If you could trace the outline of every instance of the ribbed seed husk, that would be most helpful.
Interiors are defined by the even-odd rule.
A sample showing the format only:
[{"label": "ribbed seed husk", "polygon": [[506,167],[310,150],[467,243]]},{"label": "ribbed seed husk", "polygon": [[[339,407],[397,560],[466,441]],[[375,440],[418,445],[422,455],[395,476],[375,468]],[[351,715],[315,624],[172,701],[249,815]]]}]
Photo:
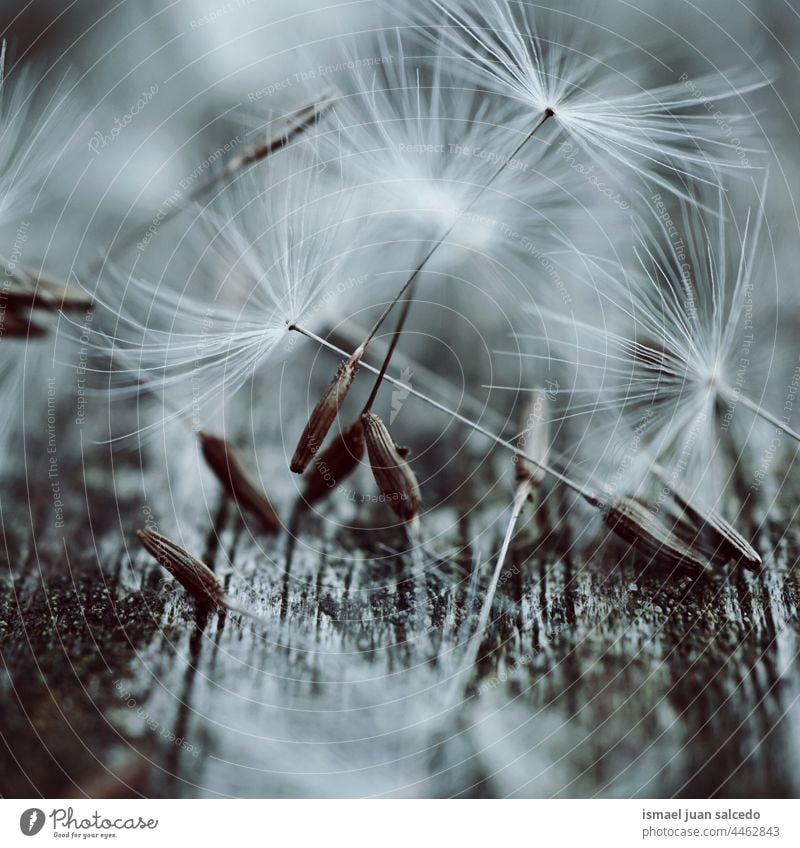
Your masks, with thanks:
[{"label": "ribbed seed husk", "polygon": [[407,524],[418,517],[421,509],[421,495],[416,476],[407,461],[403,458],[383,421],[372,412],[366,412],[362,416],[365,437],[370,463],[376,483],[390,508]]},{"label": "ribbed seed husk", "polygon": [[364,351],[361,346],[349,359],[340,364],[333,379],[315,406],[299,440],[290,464],[291,471],[300,474],[305,471],[310,461],[320,449],[355,378]]},{"label": "ribbed seed husk", "polygon": [[255,515],[260,521],[264,529],[273,532],[279,530],[281,526],[280,517],[262,487],[258,485],[245,468],[237,451],[230,443],[223,439],[201,431],[199,436],[204,457],[207,463],[233,502],[243,509]]},{"label": "ribbed seed husk", "polygon": [[696,546],[713,564],[723,566],[731,562],[739,563],[750,570],[757,571],[762,568],[762,560],[759,554],[735,528],[716,512],[703,510],[692,502],[691,498],[677,488],[668,486],[670,497],[670,517],[674,522],[674,531],[686,544]]},{"label": "ribbed seed husk", "polygon": [[190,554],[184,549],[166,537],[152,530],[144,529],[137,531],[137,537],[148,552],[200,603],[207,606],[222,606],[225,595],[222,585],[207,565]]},{"label": "ribbed seed husk", "polygon": [[347,478],[356,468],[364,454],[366,447],[364,426],[360,417],[338,434],[322,454],[315,459],[307,475],[303,498],[306,505],[311,505],[325,497],[343,480]]},{"label": "ribbed seed husk", "polygon": [[666,565],[685,568],[702,573],[709,571],[709,564],[700,552],[690,547],[664,524],[654,511],[634,498],[622,497],[603,508],[603,520],[610,529],[645,555]]}]

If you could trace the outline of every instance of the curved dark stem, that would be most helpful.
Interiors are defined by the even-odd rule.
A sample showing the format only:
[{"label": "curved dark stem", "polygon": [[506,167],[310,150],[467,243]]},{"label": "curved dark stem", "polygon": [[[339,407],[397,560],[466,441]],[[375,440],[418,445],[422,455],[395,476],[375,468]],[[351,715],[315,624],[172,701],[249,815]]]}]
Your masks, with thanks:
[{"label": "curved dark stem", "polygon": [[371,409],[383,380],[404,327],[414,296],[415,287],[411,287],[396,326],[389,346],[371,392],[362,412],[362,415],[368,413]]},{"label": "curved dark stem", "polygon": [[287,528],[287,537],[285,557],[284,580],[281,595],[281,618],[285,617],[288,605],[289,578],[299,531],[300,522],[304,511],[302,497],[295,502]]}]

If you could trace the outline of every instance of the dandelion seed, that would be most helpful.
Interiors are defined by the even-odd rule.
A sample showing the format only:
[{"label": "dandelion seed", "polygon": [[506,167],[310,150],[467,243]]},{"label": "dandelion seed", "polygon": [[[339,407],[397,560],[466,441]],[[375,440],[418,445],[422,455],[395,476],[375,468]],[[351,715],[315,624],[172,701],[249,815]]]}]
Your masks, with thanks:
[{"label": "dandelion seed", "polygon": [[313,505],[326,496],[355,470],[365,453],[366,445],[363,421],[359,418],[348,426],[332,440],[329,446],[317,458],[312,465],[306,480],[302,501],[307,506]]},{"label": "dandelion seed", "polygon": [[315,125],[332,105],[334,101],[334,92],[327,88],[314,102],[306,104],[288,115],[282,122],[282,126],[276,128],[270,124],[265,132],[265,140],[249,146],[226,163],[225,173],[229,176],[259,162],[283,149],[293,140]]},{"label": "dandelion seed", "polygon": [[222,585],[208,566],[178,545],[159,533],[148,529],[137,530],[137,537],[146,550],[203,606],[225,606],[225,593]]},{"label": "dandelion seed", "polygon": [[163,535],[148,529],[141,529],[136,532],[137,538],[150,555],[175,578],[203,608],[222,608],[248,616],[258,621],[265,621],[262,617],[231,603],[221,583],[210,568],[183,548]]},{"label": "dandelion seed", "polygon": [[269,532],[276,532],[282,525],[278,513],[261,486],[256,482],[246,470],[238,453],[226,440],[201,431],[199,435],[203,454],[209,466],[233,502],[259,519],[264,529]]},{"label": "dandelion seed", "polygon": [[411,524],[417,522],[421,509],[421,495],[416,477],[407,461],[400,454],[395,443],[382,420],[372,412],[366,412],[362,416],[365,440],[371,468],[377,484],[387,504],[404,523]]},{"label": "dandelion seed", "polygon": [[[344,277],[342,270],[359,243],[346,212],[347,197],[292,147],[267,160],[256,184],[254,177],[240,179],[213,209],[205,210],[199,218],[205,243],[182,242],[183,249],[191,252],[192,273],[181,288],[155,283],[113,269],[93,295],[98,313],[89,345],[98,363],[94,370],[110,376],[112,398],[138,396],[145,384],[148,392],[159,391],[173,409],[161,420],[145,426],[140,434],[181,417],[201,418],[205,409],[218,404],[220,396],[232,394],[276,353],[292,322],[305,316],[310,321],[323,320],[335,289]],[[78,340],[86,328],[72,321],[72,333]]]},{"label": "dandelion seed", "polygon": [[625,432],[637,430],[637,437],[662,466],[680,468],[679,478],[684,486],[697,494],[704,507],[713,505],[719,495],[719,480],[728,480],[730,469],[714,468],[723,462],[720,440],[733,439],[739,455],[747,451],[750,443],[740,440],[734,418],[741,406],[798,441],[800,435],[745,392],[760,367],[753,334],[754,306],[759,288],[755,271],[764,216],[763,205],[747,216],[739,239],[724,217],[723,193],[719,192],[717,215],[711,216],[686,203],[681,203],[680,240],[670,238],[656,209],[649,210],[655,223],[635,228],[639,273],[628,273],[622,263],[579,254],[589,277],[576,276],[575,281],[599,300],[603,326],[547,308],[538,311],[547,328],[544,336],[521,334],[520,338],[547,345],[547,353],[524,353],[526,357],[545,361],[555,358],[575,371],[577,385],[560,393],[571,399],[586,396],[586,401],[568,403],[557,416],[562,420],[607,415],[612,436],[622,418]]},{"label": "dandelion seed", "polygon": [[[635,81],[640,68],[615,69],[612,63],[613,45],[600,42],[609,34],[573,12],[558,10],[546,11],[534,4],[512,0],[457,0],[453,2],[433,1],[412,6],[411,22],[417,25],[423,38],[464,74],[465,81],[479,89],[500,95],[530,110],[529,124],[551,114],[575,148],[600,161],[609,169],[625,168],[671,192],[681,193],[681,186],[661,173],[714,181],[714,169],[723,165],[742,167],[735,157],[741,151],[723,135],[715,116],[702,107],[709,102],[718,103],[742,96],[769,83],[765,76],[741,70],[731,74],[707,75],[693,81],[684,75],[675,82],[648,90]],[[728,124],[741,120],[740,115],[725,115]]]},{"label": "dandelion seed", "polygon": [[317,403],[302,433],[290,464],[291,471],[299,474],[303,473],[312,459],[320,449],[355,378],[364,350],[363,346],[356,350],[348,360],[340,364],[332,381]]}]

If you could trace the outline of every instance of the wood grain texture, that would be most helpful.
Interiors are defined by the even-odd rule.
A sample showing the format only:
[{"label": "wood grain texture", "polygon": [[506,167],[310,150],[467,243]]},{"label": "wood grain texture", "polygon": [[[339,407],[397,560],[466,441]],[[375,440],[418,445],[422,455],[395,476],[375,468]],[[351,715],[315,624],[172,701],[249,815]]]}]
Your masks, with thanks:
[{"label": "wood grain texture", "polygon": [[[511,490],[512,468],[491,486],[496,464],[475,462],[474,485],[424,517],[431,536],[440,521],[461,539],[461,545],[438,545],[447,555],[428,558],[427,610],[422,613],[405,540],[384,504],[358,505],[359,528],[313,514],[305,516],[288,571],[286,536],[254,536],[213,485],[201,486],[203,507],[177,529],[162,529],[214,567],[234,602],[262,614],[266,623],[201,611],[135,543],[132,529],[156,518],[162,468],[128,455],[102,473],[104,447],[61,453],[60,475],[72,484],[67,530],[55,529],[49,497],[32,498],[23,477],[5,485],[2,496],[4,580],[0,640],[3,661],[2,788],[3,796],[580,796],[794,796],[799,791],[798,534],[774,523],[763,524],[756,541],[767,565],[760,576],[738,570],[704,582],[666,574],[636,559],[618,542],[578,546],[579,522],[551,520],[570,506],[554,491],[517,539],[470,679],[453,680],[493,564],[477,550],[495,551],[507,517],[501,495]],[[462,506],[486,485],[490,498],[458,520]],[[136,476],[149,485],[148,501],[135,486],[123,497],[123,481]],[[35,446],[27,444],[29,466],[42,461]]]}]

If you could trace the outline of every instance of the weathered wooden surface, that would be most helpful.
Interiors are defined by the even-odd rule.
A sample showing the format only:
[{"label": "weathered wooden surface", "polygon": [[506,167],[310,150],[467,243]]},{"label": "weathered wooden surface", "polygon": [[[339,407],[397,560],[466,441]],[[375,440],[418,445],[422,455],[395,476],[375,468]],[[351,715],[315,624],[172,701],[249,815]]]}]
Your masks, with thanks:
[{"label": "weathered wooden surface", "polygon": [[[797,796],[800,791],[800,734],[798,469],[777,463],[780,507],[741,526],[766,559],[762,575],[734,572],[695,586],[638,563],[618,542],[594,547],[595,522],[551,492],[537,536],[518,536],[474,673],[453,683],[507,519],[513,476],[507,457],[467,441],[458,428],[409,401],[395,432],[412,446],[427,509],[424,525],[429,544],[426,613],[415,610],[420,588],[386,507],[357,499],[374,494],[367,471],[304,524],[287,574],[285,536],[251,536],[201,465],[192,435],[179,431],[137,453],[114,453],[92,442],[107,411],[93,398],[79,427],[75,369],[51,370],[52,350],[20,343],[15,361],[26,377],[7,372],[0,419],[26,417],[0,446],[0,796],[719,796]],[[781,98],[755,108],[777,150],[770,186],[779,253],[786,285],[780,305],[794,344],[795,196],[784,174],[795,175],[795,132],[797,16],[791,4],[752,0],[746,14],[730,14],[730,2],[708,2],[693,15],[687,4],[604,4],[605,26],[630,25],[635,43],[649,43],[642,27],[651,16],[659,38],[684,32],[704,58],[701,69],[683,54],[675,73],[708,70],[707,54],[723,68],[753,60],[732,48],[762,46]],[[70,4],[6,3],[11,51],[22,57],[29,42],[52,58],[73,42],[80,50],[66,57],[80,72],[97,64],[97,100],[120,86],[118,98],[98,127],[105,129],[161,74],[140,57],[170,52],[179,71],[187,62],[161,17],[154,19],[159,41],[125,39],[143,18],[133,4],[120,4],[121,24],[99,0]],[[216,136],[168,176],[152,179],[153,147],[122,174],[132,187],[109,192],[109,171],[99,171],[97,190],[82,200],[98,233],[85,229],[87,212],[68,213],[57,268],[83,272],[118,238],[123,212],[149,227],[156,210],[220,141]],[[149,521],[213,565],[236,602],[263,614],[266,624],[200,612],[135,543],[135,530]],[[273,387],[270,395],[245,390],[234,423],[260,427],[257,437],[239,439],[288,515],[287,464],[303,421],[284,417],[285,396]],[[481,362],[483,339],[506,339],[511,325],[428,349],[429,360],[454,388],[508,382]],[[483,271],[430,293],[432,320],[422,336],[452,339],[459,297],[470,322],[490,321],[474,292],[492,288]],[[204,123],[232,105],[227,94],[194,124],[183,126],[184,101],[169,120],[165,161]],[[177,239],[165,226],[166,251],[150,251],[158,277]],[[151,206],[136,211],[129,202],[147,182]],[[58,389],[54,425],[48,419],[48,376]],[[219,97],[201,77],[196,104]],[[332,361],[323,356],[318,390],[332,374]],[[303,370],[291,377],[307,401]],[[97,43],[82,47],[101,19]],[[351,350],[358,333],[337,341]],[[439,397],[440,384],[417,385]],[[78,242],[89,257],[70,256]],[[128,409],[129,429],[142,425]],[[56,26],[43,5],[58,9]],[[142,129],[157,123],[148,111]],[[207,53],[204,41],[190,57]]]},{"label": "weathered wooden surface", "polygon": [[[52,496],[40,487],[47,464],[46,435],[27,436],[24,457],[2,486],[3,584],[0,632],[3,760],[0,777],[3,795],[288,796],[794,796],[799,791],[798,536],[790,526],[796,498],[787,488],[780,520],[764,523],[755,536],[766,565],[761,576],[736,571],[702,585],[646,570],[617,543],[581,547],[585,518],[554,521],[569,506],[551,492],[537,522],[517,537],[476,667],[461,694],[452,685],[505,524],[512,472],[505,457],[480,462],[465,442],[462,458],[422,485],[428,502],[442,501],[425,520],[433,549],[444,554],[427,560],[427,613],[415,609],[418,593],[404,541],[381,504],[332,503],[305,521],[287,574],[285,536],[251,536],[233,509],[222,506],[217,485],[198,470],[196,448],[183,432],[171,437],[166,453],[180,470],[134,454],[110,455],[107,448],[61,433],[59,459],[66,528],[55,528]],[[234,615],[202,614],[134,542],[133,531],[149,520],[214,566],[236,603],[262,613],[264,625]],[[463,479],[468,466],[473,480],[449,499],[450,477]],[[373,492],[363,476],[353,481],[353,492]]]}]

